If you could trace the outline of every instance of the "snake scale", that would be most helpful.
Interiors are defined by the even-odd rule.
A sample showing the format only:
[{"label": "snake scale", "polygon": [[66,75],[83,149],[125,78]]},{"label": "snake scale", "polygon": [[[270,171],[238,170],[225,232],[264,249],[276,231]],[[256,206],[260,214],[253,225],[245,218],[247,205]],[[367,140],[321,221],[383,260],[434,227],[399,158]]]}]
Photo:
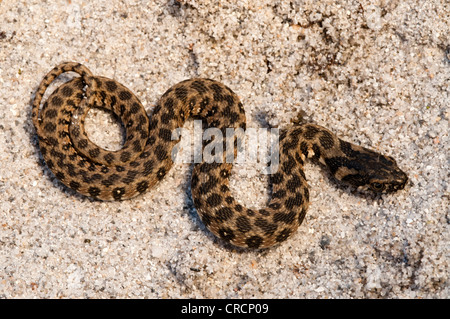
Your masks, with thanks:
[{"label": "snake scale", "polygon": [[[136,95],[115,80],[93,75],[82,63],[66,62],[56,67],[44,77],[37,90],[32,106],[32,118],[38,137],[41,152],[48,167],[63,184],[84,195],[102,200],[122,200],[131,198],[148,190],[164,177],[172,166],[171,150],[178,141],[171,139],[172,131],[182,126],[188,118],[200,118],[209,127],[215,127],[224,132],[226,128],[246,128],[246,120],[243,106],[236,94],[226,86],[214,80],[195,78],[178,83],[165,92],[154,108],[150,120]],[[212,233],[235,246],[254,248],[265,248],[286,240],[303,221],[309,202],[309,192],[303,168],[306,159],[311,158],[323,164],[336,179],[360,189],[381,193],[397,191],[403,189],[408,179],[406,174],[399,168],[393,158],[342,140],[326,128],[313,124],[294,124],[288,129],[280,130],[279,141],[279,169],[268,178],[272,186],[271,198],[266,207],[259,209],[246,208],[237,202],[230,191],[229,185],[232,163],[203,162],[194,164],[191,183],[192,197],[201,220]],[[109,151],[102,149],[89,140],[84,129],[84,119],[90,107],[99,107],[112,112],[122,121],[127,138],[119,151]],[[67,72],[74,72],[80,75],[61,85],[53,91],[41,107],[41,101],[48,86],[61,74]]]}]

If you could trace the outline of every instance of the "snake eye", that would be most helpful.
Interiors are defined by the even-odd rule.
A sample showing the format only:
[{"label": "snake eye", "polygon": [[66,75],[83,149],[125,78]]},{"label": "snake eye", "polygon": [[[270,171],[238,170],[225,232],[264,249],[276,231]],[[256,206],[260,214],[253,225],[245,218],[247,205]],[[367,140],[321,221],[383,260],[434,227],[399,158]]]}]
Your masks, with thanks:
[{"label": "snake eye", "polygon": [[370,184],[371,189],[375,191],[380,191],[384,189],[384,185],[380,183],[376,182],[374,182]]}]

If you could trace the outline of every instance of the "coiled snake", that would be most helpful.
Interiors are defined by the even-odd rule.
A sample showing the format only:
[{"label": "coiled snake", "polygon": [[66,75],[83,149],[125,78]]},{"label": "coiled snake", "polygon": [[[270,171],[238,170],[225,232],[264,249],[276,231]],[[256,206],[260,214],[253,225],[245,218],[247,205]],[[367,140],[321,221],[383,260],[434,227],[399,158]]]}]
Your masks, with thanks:
[{"label": "coiled snake", "polygon": [[[49,168],[62,183],[84,195],[103,200],[122,200],[131,198],[146,191],[163,178],[172,166],[171,149],[178,141],[171,138],[173,130],[181,126],[190,117],[203,119],[209,127],[216,127],[224,132],[226,128],[246,128],[245,112],[236,94],[226,86],[214,80],[195,78],[178,83],[165,92],[155,107],[150,120],[141,103],[131,91],[114,80],[93,75],[86,67],[78,63],[67,62],[56,67],[44,77],[38,88],[32,106],[32,118],[39,140],[41,152]],[[408,178],[393,158],[341,140],[326,128],[313,124],[303,124],[280,130],[279,143],[279,170],[270,176],[272,187],[271,199],[266,208],[252,209],[244,207],[235,200],[230,191],[229,182],[232,163],[209,163],[205,162],[195,164],[192,175],[191,186],[195,206],[202,221],[212,233],[236,246],[255,248],[264,248],[286,240],[303,221],[309,202],[309,193],[303,167],[306,158],[313,158],[325,165],[336,179],[358,188],[378,192],[391,192],[404,188]],[[126,140],[120,151],[106,151],[91,142],[84,131],[84,120],[89,108],[94,106],[109,110],[119,117],[125,127]],[[40,103],[47,88],[59,74],[71,71],[81,75],[59,86],[43,104],[41,111]]]}]

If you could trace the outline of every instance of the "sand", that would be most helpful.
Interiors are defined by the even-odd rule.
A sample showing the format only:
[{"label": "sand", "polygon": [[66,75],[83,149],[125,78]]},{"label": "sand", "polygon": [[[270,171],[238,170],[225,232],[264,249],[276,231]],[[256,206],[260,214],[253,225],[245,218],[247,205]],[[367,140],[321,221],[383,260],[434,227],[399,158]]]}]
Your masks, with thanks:
[{"label": "sand", "polygon": [[[216,1],[212,0],[158,1],[92,1],[72,0],[55,2],[2,0],[0,4],[0,186],[0,298],[449,298],[449,162],[450,4],[445,1],[311,1]],[[134,91],[150,114],[159,97],[171,86],[185,79],[198,76],[216,79],[231,87],[243,101],[249,128],[286,127],[301,111],[305,120],[328,127],[344,139],[392,155],[411,180],[401,192],[380,197],[358,194],[333,182],[317,165],[307,164],[305,170],[310,186],[311,204],[304,222],[292,238],[269,250],[247,251],[232,248],[214,237],[199,220],[190,193],[191,164],[177,164],[155,188],[136,198],[121,202],[99,202],[79,195],[58,182],[43,161],[31,121],[30,103],[41,79],[50,69],[64,61],[75,61],[85,64],[94,74],[114,78]],[[232,186],[237,199],[246,207],[263,207],[268,199],[267,177],[256,172],[255,166],[240,164],[233,169]],[[105,112],[92,110],[88,122],[88,131],[93,140],[103,147],[120,148],[122,136],[119,124]],[[192,131],[190,120],[185,126]]]}]

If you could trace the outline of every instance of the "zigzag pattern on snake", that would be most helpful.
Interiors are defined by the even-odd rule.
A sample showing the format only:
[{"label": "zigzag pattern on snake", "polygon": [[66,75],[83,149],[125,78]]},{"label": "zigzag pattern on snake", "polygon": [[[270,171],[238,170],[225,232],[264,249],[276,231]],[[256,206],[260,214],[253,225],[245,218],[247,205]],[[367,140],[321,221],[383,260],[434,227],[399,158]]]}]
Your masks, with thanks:
[{"label": "zigzag pattern on snake", "polygon": [[[246,128],[246,120],[243,106],[236,94],[226,86],[214,80],[195,78],[178,83],[166,91],[154,108],[150,120],[136,95],[115,80],[93,75],[86,67],[78,63],[68,62],[56,67],[44,77],[36,93],[32,106],[32,118],[39,140],[40,149],[47,165],[61,182],[82,194],[101,200],[122,200],[131,198],[148,190],[165,176],[173,164],[170,154],[173,147],[179,141],[171,139],[173,129],[182,127],[187,118],[200,118],[210,127],[219,128],[225,134],[225,128]],[[235,246],[255,248],[265,248],[286,240],[303,221],[309,202],[309,191],[303,168],[306,158],[313,158],[327,167],[336,179],[360,189],[376,192],[391,192],[403,189],[408,179],[406,174],[399,168],[393,158],[342,140],[324,127],[313,124],[303,124],[280,130],[279,147],[279,170],[269,177],[272,187],[271,199],[266,208],[254,209],[245,207],[238,203],[230,192],[229,181],[232,163],[203,163],[194,164],[191,186],[194,203],[201,220],[212,233]],[[126,133],[126,141],[120,151],[106,151],[91,142],[84,131],[84,119],[90,107],[99,107],[113,112],[123,123]],[[63,72],[74,72],[80,75],[58,87],[41,106],[41,101],[47,88]]]}]

